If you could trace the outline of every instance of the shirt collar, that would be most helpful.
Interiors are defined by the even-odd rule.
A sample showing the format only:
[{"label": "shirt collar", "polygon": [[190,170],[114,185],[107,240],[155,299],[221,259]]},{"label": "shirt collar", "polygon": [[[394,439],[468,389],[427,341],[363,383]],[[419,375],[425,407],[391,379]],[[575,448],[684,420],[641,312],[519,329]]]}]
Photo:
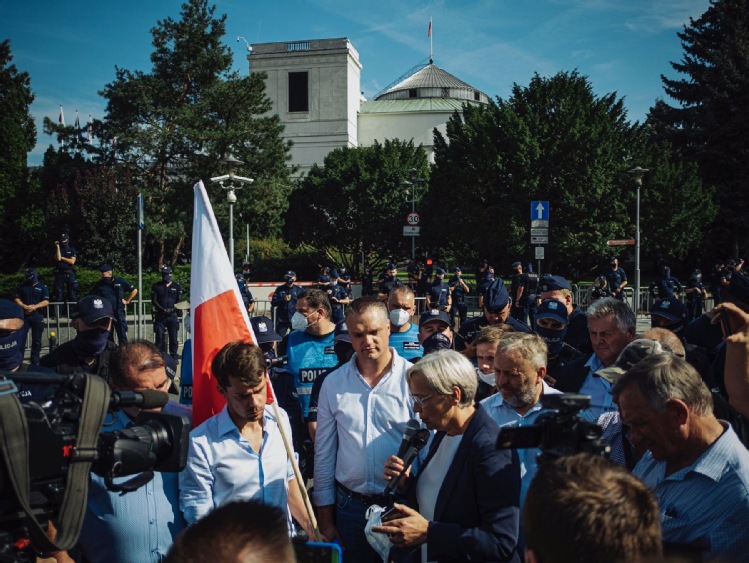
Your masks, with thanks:
[{"label": "shirt collar", "polygon": [[[231,418],[230,414],[228,412],[228,405],[225,404],[221,412],[217,416],[217,430],[219,438],[232,432],[239,433],[239,430]],[[266,405],[264,412],[264,421],[263,431],[266,432],[270,430],[269,424],[275,424],[275,418],[269,413],[268,409],[273,407],[270,405]]]},{"label": "shirt collar", "polygon": [[741,446],[735,438],[729,434],[733,432],[727,422],[721,420],[720,422],[724,430],[720,437],[712,444],[707,449],[684,474],[691,472],[699,473],[717,482],[720,480],[725,472],[725,468],[729,460],[737,448]]}]

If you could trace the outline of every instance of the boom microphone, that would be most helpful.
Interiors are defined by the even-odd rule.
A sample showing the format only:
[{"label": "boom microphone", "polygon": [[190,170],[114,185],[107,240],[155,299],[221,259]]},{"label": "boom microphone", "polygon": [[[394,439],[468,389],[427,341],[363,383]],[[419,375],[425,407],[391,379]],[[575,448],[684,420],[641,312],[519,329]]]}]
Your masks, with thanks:
[{"label": "boom microphone", "polygon": [[109,407],[110,409],[134,406],[143,409],[150,409],[159,408],[165,406],[170,398],[167,393],[157,390],[145,389],[137,392],[133,391],[124,391],[120,390],[111,392]]},{"label": "boom microphone", "polygon": [[[386,496],[393,494],[397,487],[403,479],[407,470],[413,462],[418,453],[428,442],[431,434],[428,429],[423,428],[418,430],[411,438],[408,446],[402,457],[400,456],[403,461],[404,468],[400,475],[396,478],[391,480],[387,485],[383,494]],[[404,435],[404,443],[405,441],[405,433]]]}]

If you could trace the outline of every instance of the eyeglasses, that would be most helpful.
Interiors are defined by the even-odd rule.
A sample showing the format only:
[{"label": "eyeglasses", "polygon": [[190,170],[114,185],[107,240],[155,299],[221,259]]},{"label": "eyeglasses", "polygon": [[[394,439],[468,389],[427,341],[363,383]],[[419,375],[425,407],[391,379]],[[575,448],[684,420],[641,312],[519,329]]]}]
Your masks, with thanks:
[{"label": "eyeglasses", "polygon": [[433,393],[429,395],[424,397],[420,397],[410,394],[410,399],[412,403],[416,406],[423,407],[425,402],[436,395],[436,393]]}]

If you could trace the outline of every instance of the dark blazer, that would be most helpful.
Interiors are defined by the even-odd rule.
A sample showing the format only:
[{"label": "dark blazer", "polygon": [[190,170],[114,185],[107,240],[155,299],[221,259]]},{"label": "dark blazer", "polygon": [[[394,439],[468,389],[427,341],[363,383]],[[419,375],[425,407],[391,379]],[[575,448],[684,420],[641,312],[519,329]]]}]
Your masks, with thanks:
[{"label": "dark blazer", "polygon": [[[434,518],[429,524],[427,544],[428,560],[443,562],[474,561],[497,562],[520,562],[517,551],[519,520],[520,472],[518,456],[515,450],[498,450],[495,446],[500,427],[478,404],[477,410],[464,435],[438,494]],[[390,561],[420,561],[420,547],[415,551],[391,550]],[[440,432],[435,435],[420,473],[429,464],[446,433]],[[416,501],[416,478],[410,484],[407,503],[418,509]]]}]

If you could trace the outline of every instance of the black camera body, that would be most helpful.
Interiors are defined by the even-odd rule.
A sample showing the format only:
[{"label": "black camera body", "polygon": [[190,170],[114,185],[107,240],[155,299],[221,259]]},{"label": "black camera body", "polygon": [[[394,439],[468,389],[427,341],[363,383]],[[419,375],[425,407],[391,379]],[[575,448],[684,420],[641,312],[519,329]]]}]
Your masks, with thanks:
[{"label": "black camera body", "polygon": [[590,406],[590,397],[586,395],[567,393],[559,394],[543,395],[540,400],[544,409],[536,419],[535,424],[521,427],[501,427],[497,442],[497,449],[524,448],[540,448],[542,457],[553,458],[584,452],[608,457],[610,448],[602,439],[602,428],[596,424],[579,417],[579,412]]},{"label": "black camera body", "polygon": [[[20,402],[28,434],[29,505],[33,519],[44,529],[48,521],[57,517],[69,486],[68,475],[74,464],[84,461],[91,462],[91,472],[102,476],[110,490],[128,493],[152,480],[154,471],[179,472],[185,467],[189,442],[190,421],[185,417],[142,410],[130,428],[102,433],[100,423],[95,448],[81,452],[77,445],[83,422],[83,391],[88,379],[99,377],[81,373],[68,375],[23,373],[0,374],[0,382],[7,392],[17,384],[27,386],[44,385],[48,390],[43,400],[38,398]],[[24,510],[10,479],[11,471],[6,462],[0,462],[0,561],[33,561],[28,540],[34,534],[29,534],[30,518]],[[129,406],[152,408],[165,404],[169,396],[156,390],[142,393],[113,391],[99,408],[110,412]],[[125,483],[114,484],[114,477],[136,475]],[[5,419],[4,432],[13,426]],[[155,396],[158,404],[152,404]]]}]

